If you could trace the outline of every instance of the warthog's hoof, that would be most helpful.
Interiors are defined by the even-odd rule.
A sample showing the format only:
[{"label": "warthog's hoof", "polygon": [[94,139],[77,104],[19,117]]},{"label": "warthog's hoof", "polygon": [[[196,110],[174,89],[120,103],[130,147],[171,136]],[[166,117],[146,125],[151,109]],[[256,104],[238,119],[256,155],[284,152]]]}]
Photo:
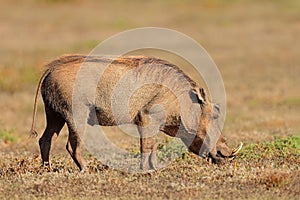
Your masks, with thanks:
[{"label": "warthog's hoof", "polygon": [[50,162],[43,162],[40,167],[41,169],[47,171],[47,172],[51,172],[52,170],[52,168]]}]

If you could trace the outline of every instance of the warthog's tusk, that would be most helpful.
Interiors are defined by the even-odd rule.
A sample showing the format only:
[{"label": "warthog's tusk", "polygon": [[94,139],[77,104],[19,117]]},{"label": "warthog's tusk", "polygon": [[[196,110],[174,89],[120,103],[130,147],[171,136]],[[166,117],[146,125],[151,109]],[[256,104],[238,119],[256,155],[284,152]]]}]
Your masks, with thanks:
[{"label": "warthog's tusk", "polygon": [[238,154],[242,148],[243,144],[242,141],[239,146],[233,149],[231,156],[234,156]]}]

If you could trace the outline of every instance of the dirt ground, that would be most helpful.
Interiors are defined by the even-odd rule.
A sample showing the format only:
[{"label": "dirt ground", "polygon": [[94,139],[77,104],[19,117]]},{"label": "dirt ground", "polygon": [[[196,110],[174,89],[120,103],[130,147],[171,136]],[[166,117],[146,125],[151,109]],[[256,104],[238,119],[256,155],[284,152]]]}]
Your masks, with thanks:
[{"label": "dirt ground", "polygon": [[[118,1],[48,0],[38,1],[34,0],[14,1],[0,0],[0,111],[0,195],[1,199],[191,199],[299,199],[300,195],[300,92],[300,55],[300,4],[298,0],[279,1],[237,0],[228,2],[224,0],[185,1]],[[179,157],[165,168],[155,172],[143,173],[127,173],[104,166],[87,152],[84,153],[89,169],[87,173],[80,173],[65,149],[67,138],[67,131],[65,127],[59,137],[54,138],[51,155],[53,168],[51,172],[40,168],[40,161],[38,139],[28,138],[32,118],[33,102],[37,84],[47,62],[63,54],[81,53],[87,54],[102,41],[115,34],[128,29],[147,26],[170,28],[181,32],[193,38],[207,50],[220,70],[226,90],[227,100],[227,112],[223,133],[232,147],[242,141],[245,145],[241,155],[233,161],[221,166],[214,165],[181,149],[180,145],[172,147]],[[129,144],[126,137],[111,128],[113,142],[133,152],[138,151],[138,144]],[[42,102],[40,98],[38,109],[37,130],[41,136],[45,126],[45,120]]]}]

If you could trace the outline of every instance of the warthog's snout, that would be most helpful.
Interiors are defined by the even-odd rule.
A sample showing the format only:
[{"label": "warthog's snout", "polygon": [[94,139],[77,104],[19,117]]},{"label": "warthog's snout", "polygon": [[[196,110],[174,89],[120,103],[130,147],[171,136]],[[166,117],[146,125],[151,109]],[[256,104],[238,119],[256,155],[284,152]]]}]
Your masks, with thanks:
[{"label": "warthog's snout", "polygon": [[233,160],[240,152],[243,146],[243,144],[241,141],[240,143],[237,147],[232,149],[232,150],[227,147],[227,144],[225,148],[223,146],[223,149],[217,148],[218,149],[216,154],[210,153],[208,155],[209,158],[211,158],[213,163],[219,164],[224,162]]}]

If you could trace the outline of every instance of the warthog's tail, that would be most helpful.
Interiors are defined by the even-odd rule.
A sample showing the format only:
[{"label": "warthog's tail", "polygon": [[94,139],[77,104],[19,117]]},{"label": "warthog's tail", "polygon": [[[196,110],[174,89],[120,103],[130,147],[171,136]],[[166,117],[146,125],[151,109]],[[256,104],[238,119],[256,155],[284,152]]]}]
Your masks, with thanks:
[{"label": "warthog's tail", "polygon": [[33,115],[31,128],[30,132],[30,136],[33,137],[37,137],[38,135],[38,134],[35,129],[36,118],[37,110],[37,105],[39,94],[39,93],[41,89],[42,84],[45,78],[49,73],[50,72],[50,68],[48,68],[44,73],[41,78],[38,85],[35,96],[34,105]]}]

